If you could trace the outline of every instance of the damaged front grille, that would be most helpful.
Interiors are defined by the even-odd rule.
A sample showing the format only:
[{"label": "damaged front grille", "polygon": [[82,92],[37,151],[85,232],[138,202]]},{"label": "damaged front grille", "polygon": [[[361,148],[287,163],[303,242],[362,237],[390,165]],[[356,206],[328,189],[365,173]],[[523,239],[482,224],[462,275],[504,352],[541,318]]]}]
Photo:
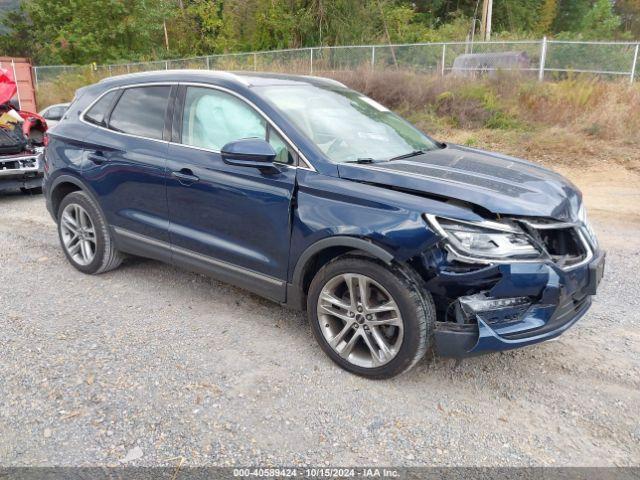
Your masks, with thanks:
[{"label": "damaged front grille", "polygon": [[549,258],[561,268],[565,269],[574,267],[584,263],[589,260],[592,255],[592,249],[583,232],[583,227],[572,223],[560,223],[549,221],[540,221],[532,222],[523,220],[522,222],[528,232],[532,237],[544,250],[548,254]]},{"label": "damaged front grille", "polygon": [[39,170],[39,160],[40,152],[32,155],[6,156],[0,157],[0,177],[21,174],[37,173]]}]

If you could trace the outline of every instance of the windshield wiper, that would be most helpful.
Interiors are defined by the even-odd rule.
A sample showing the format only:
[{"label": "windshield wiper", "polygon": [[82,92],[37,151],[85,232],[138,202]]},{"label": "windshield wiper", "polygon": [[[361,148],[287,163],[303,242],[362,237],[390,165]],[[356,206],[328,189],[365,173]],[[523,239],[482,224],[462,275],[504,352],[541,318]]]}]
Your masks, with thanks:
[{"label": "windshield wiper", "polygon": [[425,151],[421,150],[414,150],[414,151],[394,157],[390,158],[389,161],[399,160],[414,157],[426,153]]},{"label": "windshield wiper", "polygon": [[366,164],[376,163],[376,160],[372,158],[368,157],[364,158],[358,158],[355,160],[343,162],[345,163],[349,163]]}]

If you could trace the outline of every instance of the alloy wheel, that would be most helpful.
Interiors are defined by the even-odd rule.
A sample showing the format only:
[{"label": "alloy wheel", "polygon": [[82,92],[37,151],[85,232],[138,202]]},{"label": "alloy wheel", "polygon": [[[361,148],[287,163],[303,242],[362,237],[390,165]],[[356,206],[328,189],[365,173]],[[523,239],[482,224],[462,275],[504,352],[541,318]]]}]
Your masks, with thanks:
[{"label": "alloy wheel", "polygon": [[65,249],[69,256],[78,264],[82,266],[88,265],[94,260],[97,250],[96,235],[95,228],[87,211],[81,206],[75,203],[70,203],[63,211],[61,216],[60,227],[62,241]]},{"label": "alloy wheel", "polygon": [[317,306],[317,316],[324,338],[333,350],[344,359],[356,366],[367,368],[374,368],[387,364],[398,354],[402,343],[404,327],[399,307],[390,294],[384,287],[370,277],[360,274],[346,273],[334,277],[325,284],[319,296]]}]

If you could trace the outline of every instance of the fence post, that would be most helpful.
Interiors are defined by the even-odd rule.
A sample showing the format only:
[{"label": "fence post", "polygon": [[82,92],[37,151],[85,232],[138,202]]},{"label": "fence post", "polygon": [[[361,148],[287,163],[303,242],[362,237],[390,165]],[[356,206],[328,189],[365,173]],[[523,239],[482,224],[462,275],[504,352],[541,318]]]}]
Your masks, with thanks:
[{"label": "fence post", "polygon": [[311,48],[309,49],[310,53],[310,74],[313,75],[313,63],[314,59],[313,54],[313,48]]},{"label": "fence post", "polygon": [[542,40],[541,49],[540,62],[538,76],[538,80],[540,81],[544,81],[544,72],[546,60],[547,48],[547,38],[545,35]]},{"label": "fence post", "polygon": [[254,52],[253,55],[253,67],[254,71],[257,71],[257,53]]},{"label": "fence post", "polygon": [[372,46],[371,57],[371,69],[374,70],[375,68],[375,55],[376,49],[375,45]]},{"label": "fence post", "polygon": [[168,70],[169,68],[168,61],[165,61],[165,70]]},{"label": "fence post", "polygon": [[634,80],[637,63],[639,50],[640,48],[640,44],[636,44],[633,61],[632,68],[630,76],[630,83],[633,84]]},{"label": "fence post", "polygon": [[35,84],[36,88],[38,88],[38,67],[36,66],[37,67],[33,67],[33,69]]},{"label": "fence post", "polygon": [[441,68],[441,76],[443,76],[445,75],[445,71],[446,51],[446,43],[443,43],[442,53]]}]

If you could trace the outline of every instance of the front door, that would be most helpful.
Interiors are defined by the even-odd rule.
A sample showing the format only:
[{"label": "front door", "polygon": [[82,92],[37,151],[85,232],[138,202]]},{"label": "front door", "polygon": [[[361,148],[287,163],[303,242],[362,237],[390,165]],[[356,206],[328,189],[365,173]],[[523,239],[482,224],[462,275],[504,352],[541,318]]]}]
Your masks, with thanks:
[{"label": "front door", "polygon": [[[277,300],[284,301],[289,252],[291,209],[296,173],[295,156],[281,138],[255,109],[243,100],[227,92],[208,87],[181,87],[174,125],[178,142],[169,145],[167,167],[167,197],[169,213],[169,232],[174,262],[212,275]],[[267,172],[251,167],[232,166],[224,163],[219,152],[227,142],[252,137],[268,139],[277,153],[277,169]]]}]

